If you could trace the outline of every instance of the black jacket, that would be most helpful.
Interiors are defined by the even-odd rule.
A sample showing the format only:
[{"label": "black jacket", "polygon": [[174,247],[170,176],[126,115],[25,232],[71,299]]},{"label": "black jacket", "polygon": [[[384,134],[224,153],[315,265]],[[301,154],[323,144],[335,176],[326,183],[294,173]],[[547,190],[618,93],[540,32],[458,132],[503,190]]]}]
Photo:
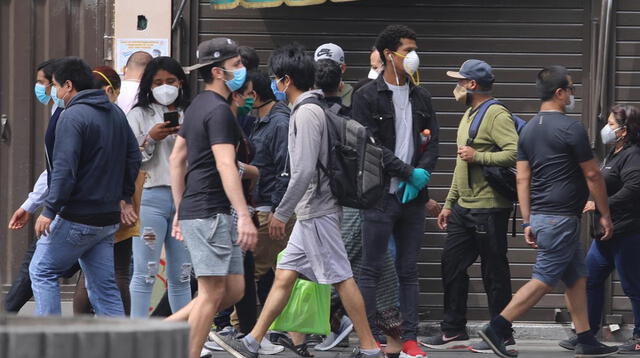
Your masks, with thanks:
[{"label": "black jacket", "polygon": [[[631,145],[624,148],[616,154],[610,152],[606,159],[602,168],[602,173],[605,180],[611,216],[614,227],[614,238],[629,235],[640,234],[640,146],[636,145]],[[596,214],[596,224],[598,218]]]},{"label": "black jacket", "polygon": [[103,90],[85,90],[78,93],[67,105],[61,114],[56,127],[55,142],[53,147],[51,180],[43,214],[47,218],[53,219],[57,213],[72,215],[95,215],[120,212],[120,199],[130,202],[135,190],[135,182],[141,163],[141,156],[136,139],[121,109],[116,105],[111,103]]},{"label": "black jacket", "polygon": [[250,164],[258,167],[260,174],[259,181],[254,193],[254,201],[256,206],[271,206],[273,212],[279,204],[286,191],[289,182],[287,157],[288,153],[288,134],[290,111],[289,107],[283,102],[277,102],[266,116],[256,121],[250,138],[255,150],[255,155]]},{"label": "black jacket", "polygon": [[[439,128],[431,101],[431,94],[422,87],[413,85],[408,78],[410,90],[409,98],[412,106],[414,145],[414,156],[410,164],[405,163],[394,155],[396,138],[395,127],[395,110],[392,100],[392,92],[385,82],[382,73],[377,79],[368,83],[356,91],[352,99],[352,118],[356,120],[368,128],[374,138],[383,148],[383,159],[385,170],[387,176],[386,180],[387,192],[391,177],[398,177],[404,180],[408,179],[414,168],[422,168],[432,173],[435,168],[438,157],[438,150],[439,141],[438,136]],[[431,130],[431,139],[422,152],[420,150],[420,133],[427,128]],[[424,189],[421,195],[422,201],[429,197]]]}]

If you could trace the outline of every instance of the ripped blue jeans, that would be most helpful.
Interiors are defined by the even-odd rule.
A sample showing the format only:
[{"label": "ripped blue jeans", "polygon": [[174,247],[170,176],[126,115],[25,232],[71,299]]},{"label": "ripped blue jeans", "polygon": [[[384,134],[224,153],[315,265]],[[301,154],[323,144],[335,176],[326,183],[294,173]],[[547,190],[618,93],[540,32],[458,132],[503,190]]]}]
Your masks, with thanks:
[{"label": "ripped blue jeans", "polygon": [[141,224],[141,235],[133,238],[133,264],[134,270],[130,285],[131,303],[131,318],[145,318],[149,316],[150,301],[153,288],[160,265],[160,257],[163,245],[166,253],[166,277],[168,285],[168,297],[172,312],[176,312],[191,301],[190,274],[192,266],[189,253],[184,242],[177,240],[171,236],[171,229],[175,209],[172,198],[170,186],[145,188],[142,195],[140,214]]}]

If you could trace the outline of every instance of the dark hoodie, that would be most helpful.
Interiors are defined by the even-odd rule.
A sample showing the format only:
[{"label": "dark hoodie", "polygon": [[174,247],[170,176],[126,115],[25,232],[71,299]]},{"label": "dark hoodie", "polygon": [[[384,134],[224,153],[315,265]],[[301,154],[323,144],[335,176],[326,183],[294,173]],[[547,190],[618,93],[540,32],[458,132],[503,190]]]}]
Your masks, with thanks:
[{"label": "dark hoodie", "polygon": [[130,201],[135,189],[135,181],[141,164],[141,156],[136,139],[128,124],[125,115],[117,105],[111,103],[103,90],[85,90],[78,93],[66,106],[57,123],[52,162],[51,180],[43,214],[47,218],[53,219],[57,214],[69,220],[96,226],[105,226],[118,223],[117,216],[112,214],[120,211],[119,200]]},{"label": "dark hoodie", "polygon": [[254,199],[256,206],[271,206],[272,212],[278,206],[287,188],[289,181],[287,158],[288,150],[288,133],[290,110],[285,102],[277,102],[266,116],[256,121],[250,139],[255,149],[255,156],[251,163],[260,170],[260,179],[254,193]]}]

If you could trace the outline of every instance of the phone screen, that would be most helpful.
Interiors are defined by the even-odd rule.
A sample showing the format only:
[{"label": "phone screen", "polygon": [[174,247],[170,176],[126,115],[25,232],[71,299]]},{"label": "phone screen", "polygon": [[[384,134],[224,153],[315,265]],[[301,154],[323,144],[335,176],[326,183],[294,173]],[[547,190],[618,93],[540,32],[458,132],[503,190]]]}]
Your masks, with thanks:
[{"label": "phone screen", "polygon": [[166,127],[175,127],[179,125],[179,113],[177,112],[168,112],[164,113],[164,122],[168,121],[171,123]]}]

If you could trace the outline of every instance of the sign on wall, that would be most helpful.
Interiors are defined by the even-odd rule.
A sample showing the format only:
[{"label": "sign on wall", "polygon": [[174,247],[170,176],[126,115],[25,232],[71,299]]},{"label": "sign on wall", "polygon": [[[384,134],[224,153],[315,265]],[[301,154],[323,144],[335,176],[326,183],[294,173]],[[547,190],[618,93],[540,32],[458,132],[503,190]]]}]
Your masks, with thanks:
[{"label": "sign on wall", "polygon": [[153,57],[164,56],[170,56],[169,39],[140,39],[124,38],[122,39],[118,38],[116,44],[116,59],[115,68],[119,74],[123,74],[127,60],[132,53],[139,51],[144,51],[148,53]]}]

